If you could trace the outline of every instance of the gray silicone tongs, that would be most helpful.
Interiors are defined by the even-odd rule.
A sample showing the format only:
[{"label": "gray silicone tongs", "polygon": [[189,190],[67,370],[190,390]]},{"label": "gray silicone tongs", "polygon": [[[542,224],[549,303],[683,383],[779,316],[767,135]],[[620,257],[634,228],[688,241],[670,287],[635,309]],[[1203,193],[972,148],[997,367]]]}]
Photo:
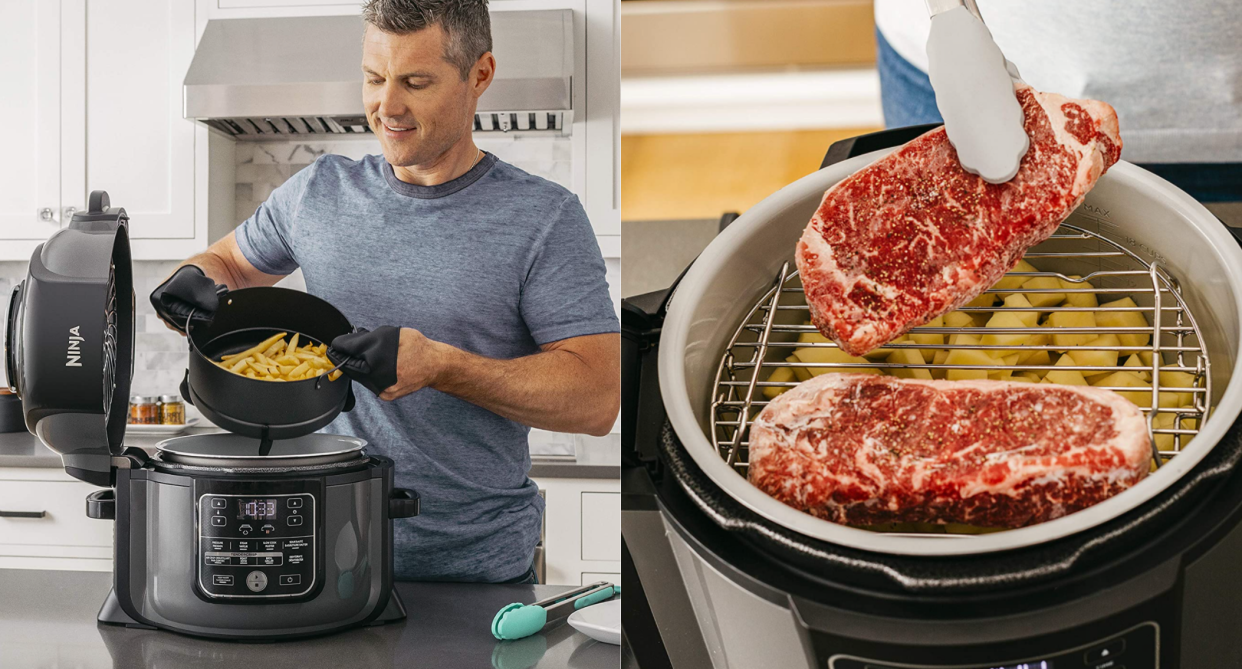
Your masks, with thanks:
[{"label": "gray silicone tongs", "polygon": [[991,183],[1003,183],[1014,177],[1030,144],[1024,128],[1024,116],[1014,91],[1014,81],[1021,81],[1017,68],[1003,56],[984,23],[974,0],[925,0],[931,19],[931,30],[927,45],[930,79],[949,140],[956,150],[963,168]]}]

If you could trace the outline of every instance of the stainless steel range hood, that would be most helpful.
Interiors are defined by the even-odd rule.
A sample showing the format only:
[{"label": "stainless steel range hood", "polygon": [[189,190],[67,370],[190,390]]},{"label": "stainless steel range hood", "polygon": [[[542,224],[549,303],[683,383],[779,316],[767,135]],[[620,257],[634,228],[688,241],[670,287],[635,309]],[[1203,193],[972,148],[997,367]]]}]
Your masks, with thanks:
[{"label": "stainless steel range hood", "polygon": [[[206,27],[184,81],[184,116],[240,140],[268,140],[370,134],[362,105],[362,75],[361,70],[363,23],[358,16],[211,20]],[[497,77],[479,102],[475,120],[475,131],[540,131],[567,134],[572,123],[573,19],[571,10],[495,11],[491,17]]]}]

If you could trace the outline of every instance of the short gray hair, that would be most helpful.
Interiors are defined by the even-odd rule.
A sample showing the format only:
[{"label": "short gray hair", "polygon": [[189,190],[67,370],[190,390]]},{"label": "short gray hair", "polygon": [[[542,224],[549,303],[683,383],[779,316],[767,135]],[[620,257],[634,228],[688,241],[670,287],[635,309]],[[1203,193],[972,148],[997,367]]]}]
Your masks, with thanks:
[{"label": "short gray hair", "polygon": [[444,59],[458,68],[462,80],[466,80],[472,67],[483,54],[493,49],[487,0],[368,0],[362,9],[362,19],[383,32],[403,35],[415,32],[436,24],[441,25],[447,36],[448,42]]}]

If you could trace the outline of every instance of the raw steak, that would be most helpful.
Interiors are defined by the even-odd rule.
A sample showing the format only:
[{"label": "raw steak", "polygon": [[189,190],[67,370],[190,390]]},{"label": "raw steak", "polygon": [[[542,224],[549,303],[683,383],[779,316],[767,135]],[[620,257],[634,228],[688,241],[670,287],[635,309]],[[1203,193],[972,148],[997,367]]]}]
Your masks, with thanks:
[{"label": "raw steak", "polygon": [[1088,387],[989,381],[908,380],[864,374],[824,374],[798,385],[767,405],[752,424],[749,441],[749,481],[789,506],[837,523],[861,525],[897,522],[963,523],[986,527],[1018,527],[1050,520],[1086,508],[1134,485],[1148,474],[1151,454],[1145,418],[1134,405],[1112,391]]},{"label": "raw steak", "polygon": [[1023,107],[1030,148],[1013,180],[997,186],[963,170],[942,126],[927,133],[830,188],[796,247],[796,260],[815,327],[850,354],[861,355],[979,296],[1015,265],[1026,249],[1049,237],[1095,184],[1101,174],[1118,160],[1121,148],[1116,114],[1108,104],[1087,100],[1073,100],[1018,84],[1017,95]]}]

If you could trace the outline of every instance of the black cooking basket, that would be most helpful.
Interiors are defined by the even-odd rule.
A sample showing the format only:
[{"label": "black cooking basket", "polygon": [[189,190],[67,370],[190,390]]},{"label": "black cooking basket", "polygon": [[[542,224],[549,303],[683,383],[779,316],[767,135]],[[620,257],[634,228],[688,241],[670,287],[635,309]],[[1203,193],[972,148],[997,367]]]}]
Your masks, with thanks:
[{"label": "black cooking basket", "polygon": [[215,364],[222,356],[247,350],[279,332],[298,333],[301,343],[330,343],[335,337],[352,332],[353,328],[342,313],[325,300],[300,291],[271,287],[237,289],[226,293],[210,324],[192,323],[188,329],[190,354],[186,377],[182,384],[182,396],[196,407],[212,422],[228,431],[265,440],[286,439],[308,434],[328,424],[341,412],[352,409],[354,401],[350,379],[343,375],[333,382],[327,374],[304,380],[280,382],[249,378],[232,372]]}]

